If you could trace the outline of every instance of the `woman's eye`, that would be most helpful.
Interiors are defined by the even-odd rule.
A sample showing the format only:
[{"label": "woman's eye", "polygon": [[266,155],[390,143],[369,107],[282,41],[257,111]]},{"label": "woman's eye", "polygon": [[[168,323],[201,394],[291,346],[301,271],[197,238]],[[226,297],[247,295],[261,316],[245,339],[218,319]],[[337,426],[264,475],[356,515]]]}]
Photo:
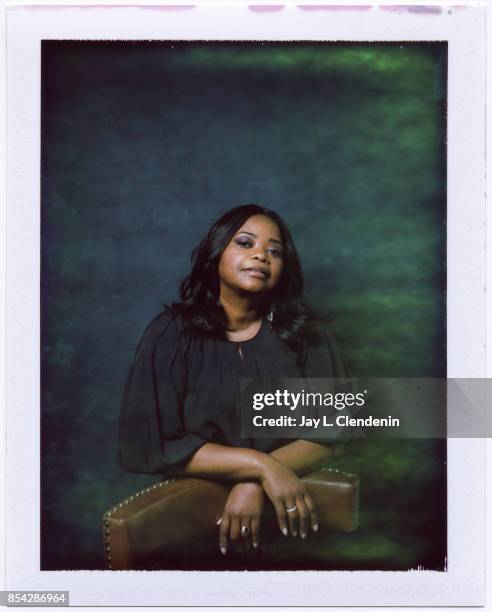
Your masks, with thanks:
[{"label": "woman's eye", "polygon": [[246,239],[237,239],[236,242],[239,246],[244,247],[251,247],[252,245],[251,241],[250,241]]},{"label": "woman's eye", "polygon": [[[242,248],[251,248],[254,246],[254,242],[248,238],[244,238],[240,237],[235,239],[235,243]],[[275,247],[271,247],[266,250],[274,257],[282,257],[283,253],[282,249]]]}]

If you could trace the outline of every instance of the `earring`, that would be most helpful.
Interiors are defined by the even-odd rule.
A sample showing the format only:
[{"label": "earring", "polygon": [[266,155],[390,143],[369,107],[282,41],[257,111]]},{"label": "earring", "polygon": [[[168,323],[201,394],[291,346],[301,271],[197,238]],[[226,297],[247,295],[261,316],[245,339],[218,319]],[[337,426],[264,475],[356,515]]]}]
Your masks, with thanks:
[{"label": "earring", "polygon": [[274,316],[274,308],[272,307],[270,311],[266,317],[270,324],[273,322]]}]

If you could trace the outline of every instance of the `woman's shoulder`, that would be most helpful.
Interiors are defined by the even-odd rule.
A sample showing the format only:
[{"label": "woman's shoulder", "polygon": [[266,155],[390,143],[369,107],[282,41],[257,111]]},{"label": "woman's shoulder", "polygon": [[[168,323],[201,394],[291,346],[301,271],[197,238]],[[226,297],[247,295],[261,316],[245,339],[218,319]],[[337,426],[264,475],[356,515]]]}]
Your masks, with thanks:
[{"label": "woman's shoulder", "polygon": [[312,320],[307,324],[304,332],[304,336],[307,342],[308,346],[315,347],[326,345],[336,345],[336,337],[332,327],[329,321],[322,319]]},{"label": "woman's shoulder", "polygon": [[142,339],[142,343],[147,346],[157,344],[163,338],[177,342],[182,335],[183,329],[183,322],[180,314],[170,307],[165,306],[162,311],[155,316],[146,327]]},{"label": "woman's shoulder", "polygon": [[326,372],[331,372],[330,376],[337,377],[350,377],[351,367],[347,364],[344,353],[337,339],[337,335],[329,321],[318,321],[312,326],[307,347],[307,361],[308,365],[307,369],[311,373],[307,375],[312,377],[321,376],[327,376]]}]

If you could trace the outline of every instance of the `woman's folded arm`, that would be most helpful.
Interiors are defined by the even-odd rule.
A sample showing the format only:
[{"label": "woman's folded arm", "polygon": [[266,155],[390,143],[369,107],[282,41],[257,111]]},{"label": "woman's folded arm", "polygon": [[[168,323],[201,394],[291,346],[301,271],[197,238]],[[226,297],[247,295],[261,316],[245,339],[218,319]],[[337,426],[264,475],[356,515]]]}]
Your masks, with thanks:
[{"label": "woman's folded arm", "polygon": [[197,450],[181,471],[182,476],[198,477],[236,482],[247,481],[259,481],[263,478],[268,467],[277,462],[274,458],[265,453],[253,449],[232,447],[213,443],[206,443]]},{"label": "woman's folded arm", "polygon": [[236,482],[247,481],[261,481],[267,471],[277,462],[288,468],[298,476],[302,476],[320,467],[333,455],[333,451],[330,447],[306,440],[298,439],[267,454],[253,449],[232,447],[211,443],[206,443],[197,450],[181,471],[182,476],[191,476]]},{"label": "woman's folded arm", "polygon": [[333,456],[334,452],[331,447],[302,439],[298,439],[271,452],[270,455],[301,477],[321,467],[329,459]]},{"label": "woman's folded arm", "polygon": [[[303,483],[291,468],[275,456],[252,449],[229,447],[207,442],[198,449],[181,471],[181,475],[238,482],[259,481],[274,507],[280,529],[286,536],[290,528],[291,535],[296,535],[299,528],[302,534],[306,534],[308,523],[317,531],[317,518],[313,501]],[[279,456],[296,469],[310,471],[312,465],[320,463],[322,456],[326,460],[327,453],[315,443],[297,441],[287,446],[292,447]],[[307,456],[303,460],[295,459],[295,455],[300,451]]]}]

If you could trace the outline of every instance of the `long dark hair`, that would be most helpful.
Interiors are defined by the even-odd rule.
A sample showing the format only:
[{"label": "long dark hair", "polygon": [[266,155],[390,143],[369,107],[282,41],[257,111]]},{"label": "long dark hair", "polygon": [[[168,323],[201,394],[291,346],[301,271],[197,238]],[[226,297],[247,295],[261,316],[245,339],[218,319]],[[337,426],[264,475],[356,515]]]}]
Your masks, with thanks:
[{"label": "long dark hair", "polygon": [[219,262],[223,252],[241,226],[253,215],[265,215],[274,221],[279,229],[283,246],[283,270],[277,286],[265,296],[264,315],[273,311],[272,329],[286,344],[298,353],[302,353],[308,337],[313,334],[312,323],[319,318],[303,301],[303,276],[300,263],[289,229],[283,220],[276,212],[255,204],[248,204],[233,208],[221,216],[212,226],[205,237],[193,251],[191,256],[192,266],[191,272],[181,283],[180,294],[182,301],[171,305],[173,309],[180,313],[185,324],[196,332],[225,338],[226,318],[224,310],[219,300],[220,285],[218,271]]}]

